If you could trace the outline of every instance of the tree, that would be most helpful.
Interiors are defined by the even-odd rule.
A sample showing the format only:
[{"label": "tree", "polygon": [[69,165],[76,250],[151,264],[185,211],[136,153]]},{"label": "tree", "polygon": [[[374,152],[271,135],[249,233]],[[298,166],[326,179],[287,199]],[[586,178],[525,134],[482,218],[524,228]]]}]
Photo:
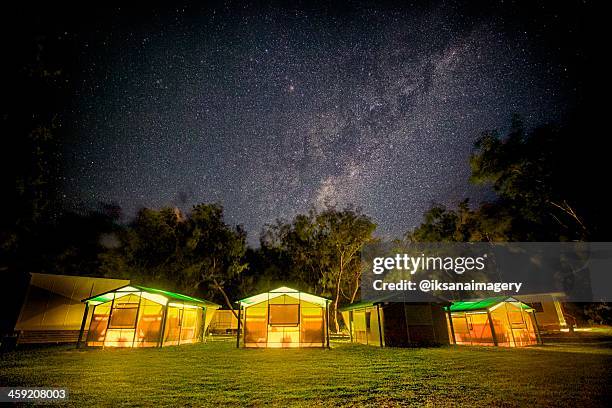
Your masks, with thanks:
[{"label": "tree", "polygon": [[261,238],[261,248],[268,253],[275,251],[279,253],[279,258],[288,260],[289,266],[285,281],[293,284],[303,290],[319,294],[324,293],[325,287],[322,277],[329,266],[330,260],[324,244],[322,233],[317,222],[317,213],[312,209],[306,214],[298,214],[291,223],[285,223],[279,220],[274,225],[268,225]]},{"label": "tree", "polygon": [[7,143],[0,151],[0,186],[3,198],[0,202],[0,271],[25,273],[37,270],[42,263],[42,255],[48,252],[46,232],[54,228],[61,211],[57,202],[59,187],[61,160],[61,144],[66,135],[61,130],[62,118],[58,111],[58,105],[66,98],[69,76],[64,69],[64,63],[53,59],[58,46],[57,41],[47,38],[17,38],[10,42],[15,52],[3,67],[8,69],[3,76],[7,81],[4,88],[4,99],[11,102],[2,105],[0,116],[0,132]]},{"label": "tree", "polygon": [[336,331],[340,331],[337,313],[341,298],[353,302],[358,292],[361,272],[360,252],[366,244],[373,241],[373,235],[376,225],[365,215],[359,211],[348,208],[340,212],[334,208],[328,208],[320,213],[312,209],[306,214],[297,215],[291,223],[278,222],[265,231],[262,238],[262,246],[266,248],[278,248],[290,261],[290,272],[288,278],[298,283],[300,287],[309,289],[316,294],[333,297],[331,314]]},{"label": "tree", "polygon": [[[578,117],[561,126],[543,126],[527,132],[518,117],[513,117],[510,133],[501,138],[496,131],[484,132],[476,142],[474,151],[470,158],[472,172],[471,181],[478,184],[491,185],[497,198],[481,203],[476,209],[470,209],[465,200],[456,210],[435,206],[425,213],[424,222],[406,235],[409,239],[422,242],[435,241],[609,241],[610,220],[606,203],[597,189],[593,188],[589,180],[603,173],[597,168],[601,164],[591,150],[593,145],[584,139],[590,135],[585,130],[586,123]],[[609,304],[586,303],[576,306],[593,321],[601,321],[609,316]]]},{"label": "tree", "polygon": [[[359,287],[357,283],[361,277],[360,252],[366,244],[371,242],[376,225],[366,216],[349,208],[339,212],[332,208],[323,212],[317,216],[317,222],[322,231],[323,242],[331,260],[330,267],[324,275],[324,279],[333,285],[334,289],[332,315],[336,330],[339,333],[338,310],[344,281],[352,283],[353,288],[349,302],[354,302]],[[354,272],[349,275],[350,266]]]},{"label": "tree", "polygon": [[183,253],[184,231],[184,219],[182,215],[177,209],[165,208],[158,210],[144,208],[139,210],[134,219],[127,225],[123,227],[118,226],[114,232],[105,236],[104,244],[105,250],[100,253],[101,266],[100,270],[104,276],[113,277],[121,277],[138,281],[143,284],[161,285],[175,289],[184,289],[185,286],[181,279],[181,271],[184,267]]},{"label": "tree", "polygon": [[249,266],[243,262],[246,250],[246,232],[239,226],[232,228],[225,224],[223,220],[223,208],[217,204],[201,204],[194,207],[188,219],[188,236],[186,244],[186,254],[189,264],[187,276],[191,277],[197,288],[203,285],[212,287],[221,294],[226,304],[237,317],[225,287],[230,281],[236,279]]},{"label": "tree", "polygon": [[435,205],[424,214],[424,220],[422,224],[406,234],[407,241],[418,242],[499,242],[512,241],[512,218],[505,207],[496,203],[482,203],[480,207],[475,209],[470,209],[469,202],[466,198],[458,206],[457,210],[449,209],[441,205]]},{"label": "tree", "polygon": [[239,277],[248,265],[244,261],[246,249],[246,234],[241,227],[232,228],[223,222],[223,208],[217,204],[198,204],[186,217],[176,208],[163,208],[159,210],[144,208],[140,210],[133,221],[114,235],[117,244],[109,248],[100,255],[102,262],[101,269],[105,276],[123,277],[149,284],[158,285],[193,294],[201,292],[214,297],[219,294],[227,306],[233,310],[227,288],[239,286]]},{"label": "tree", "polygon": [[608,223],[598,207],[601,201],[583,180],[592,175],[588,173],[588,156],[579,154],[583,148],[579,142],[576,127],[570,124],[565,126],[543,126],[527,132],[520,119],[514,116],[509,133],[502,137],[495,131],[484,132],[476,141],[470,160],[472,174],[470,179],[473,183],[491,186],[496,194],[494,199],[482,203],[472,210],[465,199],[455,211],[436,204],[424,214],[424,222],[408,234],[413,240],[422,241],[554,241],[588,240],[606,236],[604,227]]},{"label": "tree", "polygon": [[490,184],[499,198],[493,202],[513,219],[512,232],[515,237],[521,240],[562,240],[587,240],[597,233],[595,226],[590,220],[593,210],[593,202],[597,201],[590,191],[584,189],[583,179],[590,176],[585,170],[589,167],[583,162],[590,159],[586,156],[580,156],[581,144],[573,126],[545,126],[526,132],[520,118],[514,116],[509,134],[502,138],[495,132],[486,132],[475,142],[475,150],[470,159],[470,164],[472,171],[471,181],[478,184]]}]

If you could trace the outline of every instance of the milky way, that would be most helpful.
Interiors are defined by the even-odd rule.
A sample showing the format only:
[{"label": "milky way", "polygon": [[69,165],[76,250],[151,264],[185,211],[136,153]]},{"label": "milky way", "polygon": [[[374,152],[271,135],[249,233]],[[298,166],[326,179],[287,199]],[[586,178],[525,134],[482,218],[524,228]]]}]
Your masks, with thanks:
[{"label": "milky way", "polygon": [[71,126],[79,141],[67,148],[66,203],[90,208],[100,202],[116,202],[130,216],[140,207],[178,206],[186,210],[198,202],[221,202],[224,206],[228,223],[245,225],[251,243],[256,243],[262,227],[278,218],[287,219],[312,207],[355,205],[376,220],[379,236],[399,236],[422,221],[423,212],[435,202],[453,206],[466,196],[476,203],[493,195],[487,188],[470,185],[468,159],[475,139],[486,129],[507,129],[512,114],[520,114],[530,127],[559,119],[572,101],[569,67],[541,39],[546,33],[515,20],[510,24],[503,12],[477,13],[453,4],[439,4],[427,8],[395,9],[364,5],[350,9],[217,8],[164,10],[133,22],[119,11],[81,36],[77,57],[81,76],[71,116]]}]

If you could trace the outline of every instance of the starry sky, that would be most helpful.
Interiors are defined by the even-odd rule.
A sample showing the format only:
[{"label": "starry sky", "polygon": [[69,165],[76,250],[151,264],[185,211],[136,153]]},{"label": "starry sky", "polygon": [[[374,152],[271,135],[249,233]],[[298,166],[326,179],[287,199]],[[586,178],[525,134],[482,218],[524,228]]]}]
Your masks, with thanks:
[{"label": "starry sky", "polygon": [[555,3],[525,2],[523,9],[512,2],[439,2],[399,7],[367,2],[352,2],[345,6],[245,6],[242,2],[214,3],[202,8],[187,6],[140,12],[118,9],[108,10],[75,31],[59,34],[73,39],[77,75],[66,126],[74,137],[64,152],[66,167],[63,197],[68,206],[91,209],[101,202],[116,202],[128,217],[141,207],[177,206],[187,211],[194,203],[221,202],[228,223],[245,225],[251,244],[256,244],[262,227],[278,218],[290,219],[297,213],[330,205],[359,207],[378,224],[377,234],[386,237],[399,236],[421,222],[423,213],[433,202],[453,206],[467,196],[474,204],[493,196],[487,187],[470,185],[468,159],[475,139],[486,129],[508,129],[512,114],[520,114],[528,126],[560,121],[573,106],[580,91],[576,73],[581,51],[572,39],[573,16],[565,10],[556,10]]}]

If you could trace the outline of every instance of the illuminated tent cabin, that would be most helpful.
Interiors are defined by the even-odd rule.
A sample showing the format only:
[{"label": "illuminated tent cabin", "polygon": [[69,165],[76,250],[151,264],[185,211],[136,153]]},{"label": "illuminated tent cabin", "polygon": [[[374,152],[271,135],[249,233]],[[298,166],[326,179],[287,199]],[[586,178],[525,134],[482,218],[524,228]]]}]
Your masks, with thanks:
[{"label": "illuminated tent cabin", "polygon": [[[76,343],[79,335],[86,306],[81,302],[83,298],[115,289],[130,284],[129,280],[60,275],[37,273],[30,273],[28,285],[14,329],[19,335],[17,340],[18,344],[33,343]],[[88,323],[91,315],[85,316]]]},{"label": "illuminated tent cabin", "polygon": [[236,333],[238,328],[238,319],[231,310],[216,310],[208,328],[209,333],[221,334]]},{"label": "illuminated tent cabin", "polygon": [[449,309],[451,317],[450,324],[455,344],[468,345],[489,345],[511,347],[533,345],[539,343],[539,334],[533,308],[511,297],[494,297],[479,300],[454,302]]},{"label": "illuminated tent cabin", "polygon": [[351,341],[368,345],[396,347],[411,347],[450,344],[444,307],[450,303],[433,297],[431,302],[404,302],[381,299],[372,301],[365,301],[353,304],[340,308],[343,319],[349,330]]},{"label": "illuminated tent cabin", "polygon": [[329,299],[285,287],[281,287],[274,290],[249,297],[238,301],[239,307],[239,321],[237,339],[237,345],[239,348],[242,334],[242,343],[243,347],[278,348],[303,347],[329,347]]},{"label": "illuminated tent cabin", "polygon": [[[207,301],[176,293],[134,285],[129,285],[83,300],[88,308],[93,306],[92,317],[86,340],[86,346],[111,347],[158,347],[194,343],[202,341],[206,328],[219,305]],[[85,318],[81,330],[84,330]]]},{"label": "illuminated tent cabin", "polygon": [[536,317],[538,328],[541,332],[558,332],[568,327],[563,310],[562,300],[566,295],[562,292],[553,292],[549,293],[544,293],[523,295],[514,297],[518,300],[525,303],[533,308]]}]

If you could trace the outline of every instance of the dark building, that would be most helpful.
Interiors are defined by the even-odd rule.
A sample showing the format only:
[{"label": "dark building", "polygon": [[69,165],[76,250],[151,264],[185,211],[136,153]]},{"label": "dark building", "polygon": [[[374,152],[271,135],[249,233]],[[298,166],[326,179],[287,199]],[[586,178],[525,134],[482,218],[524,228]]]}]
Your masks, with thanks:
[{"label": "dark building", "polygon": [[352,341],[368,345],[396,347],[409,347],[443,345],[451,344],[445,309],[450,303],[436,298],[429,302],[405,302],[378,300],[361,302],[340,308],[345,323],[349,329]]}]

